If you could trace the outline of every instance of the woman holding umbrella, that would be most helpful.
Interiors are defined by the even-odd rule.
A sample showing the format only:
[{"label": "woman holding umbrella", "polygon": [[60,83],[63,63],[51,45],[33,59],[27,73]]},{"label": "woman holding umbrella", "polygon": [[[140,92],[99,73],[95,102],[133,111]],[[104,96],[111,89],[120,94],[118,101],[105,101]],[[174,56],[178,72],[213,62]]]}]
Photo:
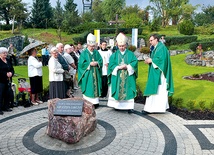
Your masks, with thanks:
[{"label": "woman holding umbrella", "polygon": [[28,51],[29,55],[28,62],[28,75],[30,80],[31,92],[31,102],[33,105],[37,105],[43,103],[43,102],[39,100],[39,94],[42,93],[43,89],[42,76],[42,62],[41,62],[36,58],[37,52],[35,48],[33,48]]},{"label": "woman holding umbrella", "polygon": [[14,69],[10,61],[7,59],[6,58],[8,54],[8,52],[7,48],[3,47],[0,47],[0,115],[3,115],[3,111],[1,110],[8,111],[12,111],[9,107],[9,84],[12,80],[11,79],[14,74]]}]

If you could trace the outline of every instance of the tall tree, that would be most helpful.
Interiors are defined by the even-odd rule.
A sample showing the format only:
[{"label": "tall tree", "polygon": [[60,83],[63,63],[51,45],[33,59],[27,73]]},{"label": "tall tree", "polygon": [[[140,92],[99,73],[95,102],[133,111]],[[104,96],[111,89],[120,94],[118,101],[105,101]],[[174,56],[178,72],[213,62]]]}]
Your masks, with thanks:
[{"label": "tall tree", "polygon": [[6,24],[9,25],[11,20],[12,20],[14,17],[15,21],[20,22],[21,20],[25,20],[26,19],[28,15],[26,7],[26,4],[21,2],[23,1],[21,0],[0,0],[0,18],[4,20],[5,20]]},{"label": "tall tree", "polygon": [[68,31],[71,28],[77,26],[80,22],[80,18],[78,14],[77,5],[78,4],[74,3],[74,0],[66,0],[66,4],[64,5],[65,11],[64,13],[63,28],[64,31]]},{"label": "tall tree", "polygon": [[176,25],[180,19],[182,15],[184,10],[183,9],[185,5],[189,3],[189,0],[150,0],[150,2],[154,4],[156,10],[154,11],[157,13],[159,13],[159,15],[162,19],[162,25],[164,28],[167,24],[168,25],[170,19],[172,19],[172,24]]},{"label": "tall tree", "polygon": [[53,15],[52,8],[50,2],[50,0],[34,0],[33,3],[32,11],[30,12],[32,12],[31,21],[34,26],[38,28],[47,28],[48,26],[48,22],[52,19]]},{"label": "tall tree", "polygon": [[194,20],[195,24],[199,26],[211,24],[214,24],[214,6],[210,6],[210,5],[206,7],[204,7],[202,8],[202,12],[199,13],[195,15],[195,19]]},{"label": "tall tree", "polygon": [[126,2],[125,4],[125,0],[103,0],[102,4],[102,8],[105,20],[107,21],[111,20],[115,20],[116,14],[118,14],[120,16],[122,10],[125,6]]},{"label": "tall tree", "polygon": [[57,0],[56,5],[56,6],[53,10],[53,19],[55,24],[57,28],[57,29],[61,27],[62,25],[63,19],[64,19],[63,15],[64,11],[61,5],[61,4],[60,0]]},{"label": "tall tree", "polygon": [[102,0],[94,0],[92,4],[92,13],[95,21],[100,22],[104,21],[103,14],[102,3],[103,5]]}]

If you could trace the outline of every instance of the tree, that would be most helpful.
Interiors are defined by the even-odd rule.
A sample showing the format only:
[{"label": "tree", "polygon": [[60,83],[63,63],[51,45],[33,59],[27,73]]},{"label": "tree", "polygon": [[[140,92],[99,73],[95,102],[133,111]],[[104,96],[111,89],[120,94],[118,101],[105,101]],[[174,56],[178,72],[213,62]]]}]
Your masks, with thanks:
[{"label": "tree", "polygon": [[143,23],[143,21],[148,22],[147,13],[147,12],[142,10],[138,5],[133,5],[135,6],[127,6],[122,10],[121,17],[123,21],[124,19],[125,23],[121,25],[123,25],[123,26],[128,28],[129,26],[129,28],[134,27],[138,27],[142,25]]},{"label": "tree", "polygon": [[157,14],[159,11],[159,15],[162,19],[162,25],[164,28],[167,24],[168,25],[170,19],[172,20],[172,24],[175,25],[177,24],[180,19],[181,19],[184,12],[187,13],[187,11],[188,10],[183,10],[187,8],[191,9],[188,13],[193,13],[193,9],[195,8],[190,6],[192,5],[187,5],[189,2],[189,0],[156,0],[150,0],[150,2],[154,4],[155,8],[154,6],[153,10],[154,8]]},{"label": "tree", "polygon": [[28,15],[26,7],[26,4],[21,2],[23,1],[21,0],[0,0],[0,18],[4,20],[5,20],[6,24],[9,25],[11,20],[14,18],[15,21],[19,22],[26,19]]},{"label": "tree", "polygon": [[53,16],[52,8],[50,2],[50,0],[34,0],[33,3],[32,12],[31,21],[33,25],[37,28],[47,28],[48,26],[49,19],[50,20],[51,20]]},{"label": "tree", "polygon": [[196,25],[200,26],[205,25],[213,24],[214,22],[214,6],[210,6],[210,5],[206,7],[204,7],[202,8],[202,12],[199,13],[195,15],[194,21]]},{"label": "tree", "polygon": [[53,10],[53,16],[54,18],[53,19],[55,24],[58,30],[58,28],[61,28],[63,20],[64,20],[63,13],[64,11],[62,7],[61,8],[61,4],[60,0],[57,0],[56,5],[56,6]]},{"label": "tree", "polygon": [[74,3],[73,0],[67,0],[65,6],[64,4],[65,11],[64,13],[63,28],[64,31],[68,31],[69,29],[78,25],[79,25],[80,21],[80,18],[78,14],[78,10],[76,9],[77,5],[77,4]]},{"label": "tree", "polygon": [[91,11],[87,11],[83,13],[81,17],[83,23],[86,23],[94,21],[93,20],[93,15]]},{"label": "tree", "polygon": [[95,21],[100,22],[102,22],[104,20],[103,16],[102,3],[103,5],[102,0],[94,0],[92,4],[92,13]]},{"label": "tree", "polygon": [[115,17],[117,13],[120,16],[122,10],[125,6],[126,2],[125,4],[125,0],[103,0],[102,4],[102,8],[104,16],[104,18],[106,21],[115,20]]}]

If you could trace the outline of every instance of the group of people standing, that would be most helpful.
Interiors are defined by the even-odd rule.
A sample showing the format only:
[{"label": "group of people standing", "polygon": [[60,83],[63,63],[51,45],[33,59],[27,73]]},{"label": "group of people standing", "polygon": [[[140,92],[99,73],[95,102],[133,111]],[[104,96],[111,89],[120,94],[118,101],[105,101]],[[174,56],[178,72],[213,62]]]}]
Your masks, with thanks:
[{"label": "group of people standing", "polygon": [[[48,61],[49,75],[49,99],[60,98],[73,97],[73,90],[78,89],[80,86],[84,99],[94,104],[95,108],[99,107],[99,98],[108,98],[107,106],[114,108],[116,110],[127,110],[129,113],[133,113],[134,105],[134,99],[137,95],[136,80],[138,77],[138,61],[133,52],[127,49],[128,38],[123,33],[119,33],[116,38],[117,44],[117,48],[114,53],[107,49],[107,41],[101,41],[101,46],[99,50],[96,49],[96,37],[90,33],[87,37],[87,46],[84,50],[77,48],[73,45],[58,43],[55,47],[51,48],[50,53],[51,57]],[[153,48],[151,51],[149,58],[145,59],[145,63],[149,65],[148,79],[144,93],[146,97],[146,101],[143,113],[165,112],[169,108],[168,99],[174,92],[171,64],[169,51],[163,43],[159,41],[158,36],[154,34],[150,36],[149,40]],[[39,98],[39,95],[42,91],[42,68],[43,64],[36,58],[37,52],[35,48],[32,48],[29,52],[30,55],[28,59],[28,75],[30,80],[31,90],[31,100],[32,104],[37,105],[43,103]],[[3,114],[2,108],[9,111],[8,104],[2,104],[8,102],[5,93],[9,87],[7,85],[15,72],[10,61],[7,61],[6,57],[8,53],[8,49],[1,47],[0,48],[0,114]]]},{"label": "group of people standing", "polygon": [[[83,98],[93,103],[96,109],[99,105],[99,97],[104,97],[108,94],[108,101],[107,106],[112,107],[117,110],[128,110],[128,113],[133,113],[134,105],[134,99],[137,95],[136,84],[136,80],[138,76],[138,61],[133,52],[129,51],[127,48],[127,43],[128,39],[123,33],[119,33],[116,39],[118,49],[113,53],[109,53],[107,49],[105,50],[98,51],[95,49],[96,45],[96,37],[91,34],[88,35],[87,40],[87,48],[81,53],[78,66],[78,81],[81,88],[83,94]],[[149,40],[151,45],[154,47],[150,54],[150,58],[146,59],[145,63],[149,65],[149,71],[148,80],[144,94],[146,97],[146,102],[144,110],[141,112],[145,113],[164,112],[169,108],[168,100],[168,96],[172,95],[174,91],[170,58],[169,52],[165,45],[161,42],[160,43],[157,35],[151,35]]]}]

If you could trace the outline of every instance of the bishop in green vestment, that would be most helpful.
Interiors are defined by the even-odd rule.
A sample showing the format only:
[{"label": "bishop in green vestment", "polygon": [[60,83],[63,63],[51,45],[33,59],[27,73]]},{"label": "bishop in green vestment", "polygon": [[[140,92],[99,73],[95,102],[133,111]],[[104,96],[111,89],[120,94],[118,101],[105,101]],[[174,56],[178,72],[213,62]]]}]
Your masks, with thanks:
[{"label": "bishop in green vestment", "polygon": [[168,50],[164,44],[158,41],[158,36],[155,34],[150,36],[150,42],[154,47],[154,48],[151,53],[149,58],[145,60],[145,63],[149,64],[149,68],[148,79],[145,90],[144,91],[144,96],[147,96],[146,101],[144,108],[144,111],[152,113],[153,112],[165,112],[169,107],[168,100],[168,96],[172,96],[174,92],[174,87],[173,82],[172,71],[171,67],[170,54]]},{"label": "bishop in green vestment", "polygon": [[110,88],[109,93],[109,97],[107,105],[116,109],[124,109],[128,110],[129,113],[133,112],[134,106],[134,98],[137,94],[136,89],[136,79],[138,75],[138,61],[134,53],[126,49],[127,38],[124,34],[120,33],[117,37],[117,41],[119,49],[114,53],[111,55],[108,67],[108,77]]},{"label": "bishop in green vestment", "polygon": [[99,106],[99,97],[101,94],[102,79],[101,81],[102,73],[102,64],[103,66],[102,58],[97,50],[95,50],[96,38],[93,34],[90,33],[87,38],[87,47],[81,54],[78,63],[78,83],[82,91],[83,97],[85,99],[89,101],[94,104],[95,104],[95,108]]}]

